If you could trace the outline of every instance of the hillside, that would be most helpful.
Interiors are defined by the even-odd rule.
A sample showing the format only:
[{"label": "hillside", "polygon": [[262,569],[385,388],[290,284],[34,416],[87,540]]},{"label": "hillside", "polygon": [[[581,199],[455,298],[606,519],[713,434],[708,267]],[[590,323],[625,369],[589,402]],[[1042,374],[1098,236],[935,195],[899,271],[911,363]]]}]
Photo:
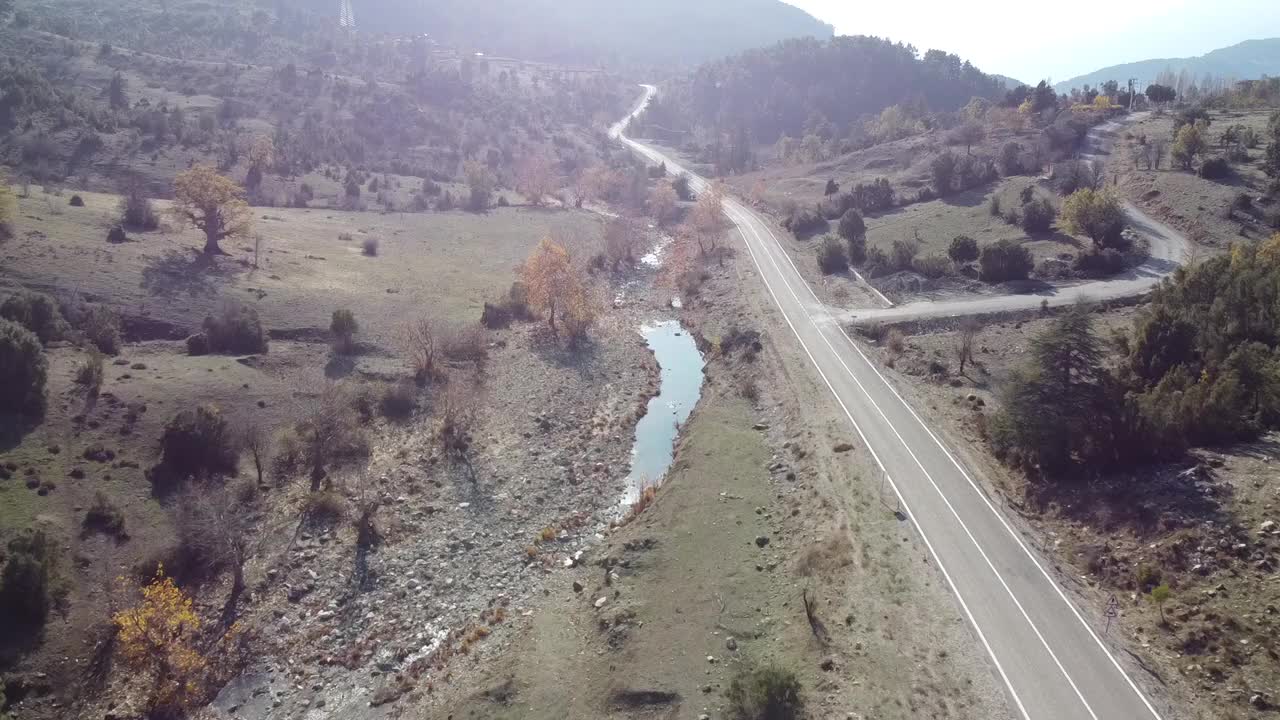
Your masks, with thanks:
[{"label": "hillside", "polygon": [[1199,82],[1206,74],[1218,78],[1252,79],[1280,74],[1280,38],[1249,40],[1196,57],[1151,59],[1112,66],[1056,83],[1053,88],[1061,93],[1086,85],[1097,86],[1109,80],[1115,80],[1122,83],[1131,78],[1136,78],[1139,88],[1155,81],[1160,74],[1168,70],[1176,77],[1184,71],[1191,82]]},{"label": "hillside", "polygon": [[[439,42],[493,54],[510,55],[548,61],[607,65],[694,64],[794,37],[831,37],[833,29],[803,11],[777,0],[718,0],[696,3],[662,0],[640,3],[611,0],[496,0],[481,3],[458,0],[440,0],[426,4],[417,0],[370,0],[356,6],[358,28],[378,32],[427,33]],[[320,6],[337,8],[337,2],[310,1]]]},{"label": "hillside", "polygon": [[[725,156],[715,162],[724,170],[740,170],[747,166],[752,145],[772,144],[783,138],[814,137],[829,142],[892,106],[901,106],[889,129],[889,139],[905,135],[896,127],[928,112],[958,110],[976,96],[994,100],[1004,96],[1005,84],[955,55],[932,49],[919,58],[911,46],[869,36],[840,36],[824,42],[814,39],[791,40],[702,66],[693,74],[666,84],[638,123],[636,132],[684,144],[692,138],[709,138],[717,153]],[[849,137],[856,144],[862,139]]]}]

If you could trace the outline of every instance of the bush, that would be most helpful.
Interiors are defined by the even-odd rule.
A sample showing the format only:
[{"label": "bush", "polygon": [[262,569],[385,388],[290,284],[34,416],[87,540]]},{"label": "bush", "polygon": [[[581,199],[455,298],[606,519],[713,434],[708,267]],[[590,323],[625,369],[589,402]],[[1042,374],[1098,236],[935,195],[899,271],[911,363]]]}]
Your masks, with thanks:
[{"label": "bush", "polygon": [[869,184],[858,183],[850,192],[854,200],[854,206],[865,213],[874,212],[891,208],[895,204],[894,192],[887,178],[879,178]]},{"label": "bush", "polygon": [[945,151],[933,159],[930,166],[932,185],[938,196],[947,196],[953,189],[958,167],[960,161],[957,155],[949,151]]},{"label": "bush", "polygon": [[993,217],[1001,217],[1001,203],[998,195],[993,195],[990,199],[988,205],[989,214]]},{"label": "bush", "polygon": [[1092,249],[1077,256],[1073,265],[1075,271],[1083,276],[1096,278],[1111,276],[1123,271],[1125,267],[1124,255],[1111,247],[1102,250]]},{"label": "bush", "polygon": [[340,352],[346,353],[354,349],[354,337],[358,331],[358,324],[351,310],[343,308],[333,311],[330,328],[335,340],[335,348]]},{"label": "bush", "polygon": [[134,183],[122,198],[120,204],[120,223],[127,228],[145,231],[156,230],[159,226],[159,219],[149,199],[143,194],[141,183]]},{"label": "bush", "polygon": [[362,252],[365,256],[372,257],[376,257],[379,252],[379,240],[375,237],[367,237],[362,240]]},{"label": "bush", "polygon": [[57,543],[42,531],[34,531],[15,538],[8,543],[8,559],[0,579],[0,613],[9,619],[39,624],[43,622],[54,605],[59,603],[63,591],[59,586],[56,570],[58,556]]},{"label": "bush", "polygon": [[0,317],[0,412],[14,412],[39,416],[43,412],[45,404],[44,390],[47,379],[48,366],[41,343],[36,335],[24,327],[12,321]]},{"label": "bush", "polygon": [[796,720],[802,716],[804,705],[801,686],[794,673],[773,665],[753,670],[741,670],[733,677],[726,695],[729,715],[736,720]]},{"label": "bush", "polygon": [[217,314],[206,318],[203,325],[209,351],[217,353],[249,354],[256,353],[264,353],[268,351],[268,340],[255,309],[235,301],[229,301],[222,304]]},{"label": "bush", "polygon": [[961,235],[955,237],[950,244],[948,251],[948,257],[956,264],[964,264],[978,259],[979,255],[979,249],[976,240],[967,236]]},{"label": "bush", "polygon": [[383,415],[389,419],[403,420],[411,416],[416,408],[417,388],[412,382],[400,382],[388,386],[384,391],[380,403],[380,408]]},{"label": "bush", "polygon": [[836,220],[841,219],[846,212],[855,208],[853,195],[848,193],[830,195],[819,203],[819,208],[825,217],[829,220]]},{"label": "bush", "polygon": [[8,297],[0,305],[0,317],[18,323],[37,335],[43,344],[61,338],[67,330],[68,326],[53,298],[43,293],[23,290]]},{"label": "bush", "polygon": [[449,328],[444,331],[441,338],[441,351],[446,358],[460,362],[470,362],[479,363],[487,358],[487,345],[483,331],[478,325],[468,325],[460,327]]},{"label": "bush", "polygon": [[939,254],[935,254],[927,256],[914,258],[913,267],[916,272],[926,277],[933,279],[944,277],[952,270],[952,264],[948,258]]},{"label": "bush", "polygon": [[865,240],[866,234],[866,227],[864,219],[857,209],[848,209],[840,218],[838,226],[838,232],[839,236],[850,242],[860,239]]},{"label": "bush", "polygon": [[98,491],[95,495],[94,503],[89,507],[83,520],[82,526],[86,532],[97,532],[120,539],[127,537],[124,514],[109,498],[105,493]]},{"label": "bush", "polygon": [[128,242],[129,238],[123,226],[118,224],[112,226],[109,230],[106,239],[107,242],[111,244],[122,244]]},{"label": "bush", "polygon": [[871,247],[867,249],[866,260],[864,267],[867,275],[873,278],[882,276],[893,272],[894,268],[890,261],[888,256],[883,250],[878,247]]},{"label": "bush", "polygon": [[1225,158],[1216,156],[1205,159],[1202,163],[1199,170],[1199,174],[1202,178],[1209,179],[1222,179],[1230,176],[1230,166]]},{"label": "bush", "polygon": [[799,239],[806,239],[820,232],[825,231],[828,225],[826,218],[816,209],[812,207],[796,207],[783,221],[784,228],[790,231]]},{"label": "bush", "polygon": [[68,202],[71,207],[84,207],[85,205],[84,201],[82,197],[78,195],[73,195]]},{"label": "bush", "polygon": [[201,356],[206,355],[210,352],[208,336],[204,333],[197,333],[190,336],[186,339],[186,345],[189,356]]},{"label": "bush", "polygon": [[999,282],[1026,279],[1034,264],[1031,253],[1019,244],[1009,240],[1002,240],[983,249],[979,259],[979,278],[987,282]]},{"label": "bush", "polygon": [[87,394],[91,397],[96,397],[100,390],[104,378],[103,355],[97,352],[93,352],[77,368],[75,382],[85,387]]},{"label": "bush", "polygon": [[999,168],[1001,173],[1006,176],[1021,175],[1025,170],[1022,163],[1023,147],[1015,141],[1008,141],[1000,150],[998,162]]},{"label": "bush", "polygon": [[1024,204],[1022,208],[1021,227],[1027,233],[1032,235],[1046,233],[1051,229],[1056,217],[1056,211],[1050,201],[1046,197],[1038,200],[1033,200]]},{"label": "bush", "polygon": [[237,469],[238,455],[234,434],[228,423],[214,407],[202,405],[192,409],[180,411],[167,424],[160,440],[161,462],[153,471],[151,480],[158,485],[193,478],[234,475]]},{"label": "bush", "polygon": [[891,251],[891,259],[894,270],[900,271],[911,270],[919,247],[914,241],[900,240],[894,240]]},{"label": "bush", "polygon": [[818,264],[823,274],[832,274],[846,272],[849,266],[849,258],[844,245],[838,237],[831,235],[827,235],[822,240],[818,253]]},{"label": "bush", "polygon": [[690,179],[688,175],[681,173],[671,181],[671,186],[675,191],[679,199],[686,202],[694,200],[694,195],[690,187]]},{"label": "bush", "polygon": [[108,307],[101,305],[77,306],[71,314],[73,326],[82,334],[84,338],[101,352],[113,356],[118,353],[121,343],[120,323],[117,314]]}]

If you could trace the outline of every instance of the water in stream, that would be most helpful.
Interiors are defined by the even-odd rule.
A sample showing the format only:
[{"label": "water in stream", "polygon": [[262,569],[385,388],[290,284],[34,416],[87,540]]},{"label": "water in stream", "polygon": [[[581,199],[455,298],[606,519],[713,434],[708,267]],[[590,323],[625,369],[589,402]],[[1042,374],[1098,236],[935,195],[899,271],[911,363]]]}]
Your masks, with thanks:
[{"label": "water in stream", "polygon": [[621,506],[626,509],[637,499],[644,487],[655,486],[661,482],[672,462],[679,426],[685,422],[699,399],[704,375],[703,370],[705,362],[694,340],[678,321],[665,321],[644,326],[641,330],[661,369],[660,392],[648,401],[646,415],[638,422],[630,472]]}]

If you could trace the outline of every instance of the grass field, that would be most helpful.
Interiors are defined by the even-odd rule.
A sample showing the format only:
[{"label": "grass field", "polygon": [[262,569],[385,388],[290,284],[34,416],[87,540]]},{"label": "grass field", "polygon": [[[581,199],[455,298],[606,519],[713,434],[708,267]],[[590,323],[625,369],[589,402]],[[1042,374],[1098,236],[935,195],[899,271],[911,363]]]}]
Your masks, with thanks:
[{"label": "grass field", "polygon": [[[81,192],[86,207],[69,207],[69,194],[58,196],[33,190],[30,198],[21,198],[15,238],[0,247],[4,270],[0,282],[106,300],[126,316],[155,321],[193,332],[224,297],[255,305],[268,329],[327,328],[332,310],[342,307],[353,309],[364,333],[378,342],[392,342],[402,326],[415,315],[429,311],[456,321],[477,320],[484,302],[507,290],[515,270],[541,238],[548,235],[561,239],[581,260],[602,234],[603,220],[581,211],[501,207],[481,216],[460,212],[421,214],[386,214],[297,209],[254,208],[254,233],[264,238],[260,268],[253,268],[253,238],[224,242],[224,248],[233,256],[209,262],[198,254],[203,238],[198,231],[167,227],[157,232],[132,234],[130,242],[114,246],[104,240],[116,214],[116,196]],[[362,242],[369,237],[379,241],[377,257],[362,255]]]}]

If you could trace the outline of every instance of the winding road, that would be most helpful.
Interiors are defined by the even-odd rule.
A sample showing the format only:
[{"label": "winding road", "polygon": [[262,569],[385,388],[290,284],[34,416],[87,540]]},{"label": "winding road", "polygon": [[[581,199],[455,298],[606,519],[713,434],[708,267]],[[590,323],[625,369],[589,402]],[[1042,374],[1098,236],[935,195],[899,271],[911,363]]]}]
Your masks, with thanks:
[{"label": "winding road", "polygon": [[[943,441],[900,395],[815,296],[765,219],[734,199],[726,198],[724,207],[776,305],[817,372],[872,455],[945,578],[1006,689],[1016,714],[1028,720],[1158,720],[1175,716],[1168,708],[1157,708],[1119,661],[1124,653],[1102,636],[1102,618],[1072,602],[1036,549],[1030,548]],[[625,136],[625,128],[657,91],[645,85],[645,93],[633,112],[610,129],[611,136],[653,163],[664,162],[670,171],[687,173],[695,190],[706,189],[708,182],[655,149]],[[1149,270],[1109,287],[1078,286],[1074,291],[1103,299],[1110,292],[1140,292],[1150,288],[1164,267],[1154,264]],[[909,317],[980,312],[973,304],[1002,299],[941,303],[945,307],[904,310]],[[1039,306],[1041,296],[1015,296],[997,309]]]}]

